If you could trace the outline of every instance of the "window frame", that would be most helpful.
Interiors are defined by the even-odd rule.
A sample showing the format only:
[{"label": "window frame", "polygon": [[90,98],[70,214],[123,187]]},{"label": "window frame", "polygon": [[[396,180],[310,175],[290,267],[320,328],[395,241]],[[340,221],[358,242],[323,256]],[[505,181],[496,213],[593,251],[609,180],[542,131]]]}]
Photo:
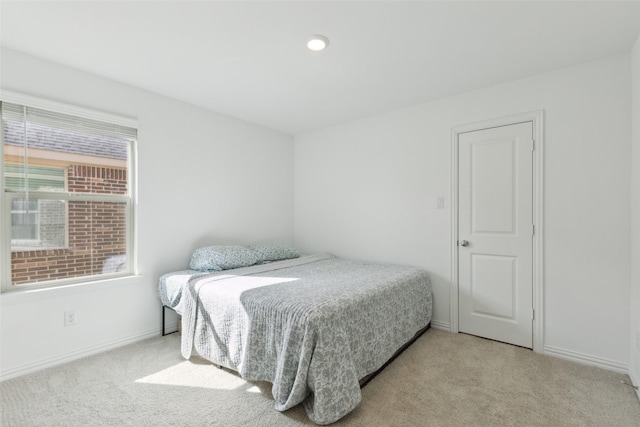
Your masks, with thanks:
[{"label": "window frame", "polygon": [[[35,239],[15,239],[11,238],[11,244],[12,252],[25,252],[39,250],[47,250],[64,249],[68,248],[68,206],[65,204],[65,224],[64,241],[62,245],[58,246],[34,246],[27,244],[20,245],[20,241],[29,242],[41,242],[41,215],[42,209],[41,205],[42,200],[38,198],[35,213],[37,220],[37,224],[35,224]],[[64,192],[68,191],[67,184],[68,177],[65,169],[58,167],[28,166],[27,175],[32,176],[31,170],[46,168],[50,170],[60,170],[62,173],[62,179],[51,179],[51,181],[57,181],[62,182],[62,187]],[[7,212],[10,212],[11,216],[16,212],[22,211],[15,211],[12,206],[7,208]],[[4,169],[3,177],[5,178],[11,174],[17,175]],[[19,197],[9,197],[10,201],[19,200]],[[10,229],[13,237],[13,223]],[[29,190],[30,195],[36,190]],[[57,189],[53,191],[59,192]]]},{"label": "window frame", "polygon": [[[129,277],[138,275],[137,258],[137,240],[136,236],[137,222],[136,208],[137,204],[137,146],[138,138],[131,141],[128,146],[127,171],[127,194],[93,194],[73,193],[66,191],[47,192],[29,191],[30,195],[69,201],[115,202],[119,203],[126,202],[126,258],[128,267],[127,271],[50,280],[46,281],[13,285],[11,267],[11,216],[7,210],[11,205],[7,205],[17,192],[5,189],[4,170],[4,122],[0,119],[0,155],[2,159],[0,175],[0,209],[3,220],[0,226],[2,238],[0,245],[0,269],[1,293],[14,292],[36,289],[56,288],[71,285],[87,285],[113,278]],[[0,94],[0,101],[74,116],[138,129],[139,123],[136,119],[71,105],[10,91],[2,90]]]},{"label": "window frame", "polygon": [[[26,199],[18,198],[11,198],[11,203],[8,211],[11,216],[12,226],[12,233],[11,244],[14,251],[15,251],[15,246],[22,246],[18,244],[17,245],[16,241],[40,242],[40,224],[39,217],[40,211],[39,200],[34,200],[36,207],[33,209],[28,208],[26,209],[17,209],[13,206],[13,202],[22,200],[23,201]],[[30,226],[33,226],[35,236],[32,238],[25,238],[13,239],[15,223],[13,225],[13,216],[17,214],[20,215],[34,215],[36,221]],[[28,247],[28,245],[21,245],[25,247]]]}]

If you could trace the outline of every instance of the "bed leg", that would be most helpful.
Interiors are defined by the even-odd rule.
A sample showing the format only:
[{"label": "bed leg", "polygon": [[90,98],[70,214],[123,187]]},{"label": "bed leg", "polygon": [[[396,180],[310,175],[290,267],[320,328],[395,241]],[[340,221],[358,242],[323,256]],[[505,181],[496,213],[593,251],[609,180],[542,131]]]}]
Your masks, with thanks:
[{"label": "bed leg", "polygon": [[164,305],[162,305],[162,336],[164,336],[166,335],[165,326],[165,312],[166,306]]},{"label": "bed leg", "polygon": [[178,332],[181,336],[181,325],[182,327],[181,320],[181,316],[179,317],[178,326],[178,330],[176,331],[170,332],[166,332],[166,309],[169,309],[173,311],[174,310],[170,307],[163,305],[162,306],[162,326],[161,330],[162,332],[162,336],[163,336],[171,334]]}]

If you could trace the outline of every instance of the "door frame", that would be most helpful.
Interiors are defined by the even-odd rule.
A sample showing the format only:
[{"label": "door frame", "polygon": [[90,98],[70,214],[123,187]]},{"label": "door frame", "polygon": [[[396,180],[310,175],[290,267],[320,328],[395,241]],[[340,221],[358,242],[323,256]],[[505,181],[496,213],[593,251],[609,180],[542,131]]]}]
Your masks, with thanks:
[{"label": "door frame", "polygon": [[544,154],[543,128],[544,110],[535,111],[486,120],[452,127],[451,136],[451,218],[452,284],[450,294],[450,330],[454,333],[459,333],[459,312],[458,303],[459,283],[458,270],[459,266],[458,253],[458,232],[459,210],[458,204],[459,188],[459,157],[458,140],[460,134],[474,131],[532,121],[533,127],[534,148],[533,155],[533,218],[534,226],[532,263],[533,275],[532,281],[534,318],[533,323],[533,352],[543,353],[544,337],[544,246],[543,242],[544,232],[543,216],[544,188]]}]

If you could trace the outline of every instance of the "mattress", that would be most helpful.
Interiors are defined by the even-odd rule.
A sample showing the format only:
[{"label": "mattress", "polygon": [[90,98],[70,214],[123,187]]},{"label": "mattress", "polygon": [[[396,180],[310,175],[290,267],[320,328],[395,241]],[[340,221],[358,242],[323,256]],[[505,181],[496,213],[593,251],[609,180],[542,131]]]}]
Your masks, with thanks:
[{"label": "mattress", "polygon": [[159,279],[158,288],[158,295],[163,305],[172,309],[182,316],[182,294],[183,290],[187,285],[189,280],[209,274],[194,270],[188,269],[163,274]]}]

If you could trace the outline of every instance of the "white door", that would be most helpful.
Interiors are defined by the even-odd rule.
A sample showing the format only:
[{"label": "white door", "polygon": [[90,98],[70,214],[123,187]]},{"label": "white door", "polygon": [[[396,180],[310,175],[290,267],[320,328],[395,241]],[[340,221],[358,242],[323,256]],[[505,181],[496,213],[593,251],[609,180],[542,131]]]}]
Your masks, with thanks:
[{"label": "white door", "polygon": [[533,322],[532,271],[533,251],[533,125],[531,121],[458,134],[459,185],[458,262],[459,293],[458,297],[459,331],[528,348],[533,348]]}]

